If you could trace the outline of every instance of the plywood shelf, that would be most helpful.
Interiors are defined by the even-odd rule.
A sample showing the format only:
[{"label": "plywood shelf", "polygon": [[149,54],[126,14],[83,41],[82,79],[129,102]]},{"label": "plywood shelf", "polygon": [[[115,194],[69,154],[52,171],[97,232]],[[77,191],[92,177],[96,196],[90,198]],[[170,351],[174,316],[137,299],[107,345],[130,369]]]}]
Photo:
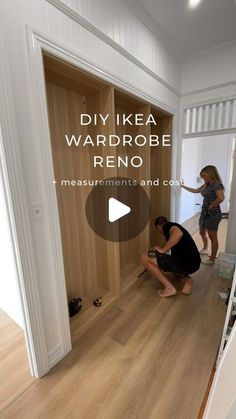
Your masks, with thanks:
[{"label": "plywood shelf", "polygon": [[[102,314],[103,314],[105,309],[107,309],[110,304],[115,300],[115,296],[109,291],[99,287],[98,286],[95,290],[91,291],[88,295],[83,298],[83,303],[81,311],[70,319],[70,325],[72,340],[74,343],[78,337],[88,328],[92,321],[93,321]],[[102,305],[99,307],[95,307],[93,304],[93,300],[98,297],[102,297]]]}]

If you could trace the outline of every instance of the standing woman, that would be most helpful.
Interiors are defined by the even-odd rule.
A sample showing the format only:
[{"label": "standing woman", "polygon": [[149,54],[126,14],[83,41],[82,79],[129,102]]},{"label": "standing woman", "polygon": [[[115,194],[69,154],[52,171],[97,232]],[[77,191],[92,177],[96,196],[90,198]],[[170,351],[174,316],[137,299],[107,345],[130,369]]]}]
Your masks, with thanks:
[{"label": "standing woman", "polygon": [[209,258],[201,262],[207,265],[214,264],[216,256],[218,249],[218,240],[217,233],[219,222],[221,221],[222,215],[220,207],[220,203],[224,201],[224,187],[216,166],[208,165],[201,170],[200,175],[204,181],[204,185],[196,189],[192,188],[182,185],[183,188],[190,192],[195,193],[200,193],[203,197],[203,201],[202,210],[199,221],[199,231],[203,241],[203,248],[199,254],[208,255],[208,241],[207,232],[211,243],[211,254]]}]

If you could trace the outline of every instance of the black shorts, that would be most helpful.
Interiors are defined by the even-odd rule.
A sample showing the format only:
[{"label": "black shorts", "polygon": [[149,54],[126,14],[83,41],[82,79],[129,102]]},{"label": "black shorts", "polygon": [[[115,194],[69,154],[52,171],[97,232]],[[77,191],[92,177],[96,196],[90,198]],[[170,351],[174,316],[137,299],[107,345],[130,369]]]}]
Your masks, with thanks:
[{"label": "black shorts", "polygon": [[199,269],[200,265],[196,267],[197,266],[190,266],[185,264],[180,260],[172,256],[167,254],[163,254],[156,252],[156,258],[158,266],[164,271],[166,272],[170,272],[179,274],[188,275],[195,272]]}]

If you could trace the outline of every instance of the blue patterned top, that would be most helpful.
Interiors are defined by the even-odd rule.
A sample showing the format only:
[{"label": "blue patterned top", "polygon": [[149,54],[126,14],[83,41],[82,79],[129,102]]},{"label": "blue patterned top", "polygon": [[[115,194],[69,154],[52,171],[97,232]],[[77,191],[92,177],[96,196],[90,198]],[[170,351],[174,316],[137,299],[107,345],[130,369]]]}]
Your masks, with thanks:
[{"label": "blue patterned top", "polygon": [[224,187],[222,183],[218,182],[214,183],[207,183],[202,186],[201,194],[203,197],[203,207],[209,207],[216,199],[217,198],[216,191],[220,190],[224,190]]}]

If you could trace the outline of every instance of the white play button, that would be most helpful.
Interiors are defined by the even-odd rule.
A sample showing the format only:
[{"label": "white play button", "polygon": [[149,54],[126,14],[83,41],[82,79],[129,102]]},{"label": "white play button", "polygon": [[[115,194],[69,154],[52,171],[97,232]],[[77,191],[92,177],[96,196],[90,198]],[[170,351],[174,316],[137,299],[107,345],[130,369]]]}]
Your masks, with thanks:
[{"label": "white play button", "polygon": [[109,198],[109,209],[108,207],[109,221],[112,222],[113,222],[123,217],[129,213],[131,212],[131,208],[114,198]]}]

